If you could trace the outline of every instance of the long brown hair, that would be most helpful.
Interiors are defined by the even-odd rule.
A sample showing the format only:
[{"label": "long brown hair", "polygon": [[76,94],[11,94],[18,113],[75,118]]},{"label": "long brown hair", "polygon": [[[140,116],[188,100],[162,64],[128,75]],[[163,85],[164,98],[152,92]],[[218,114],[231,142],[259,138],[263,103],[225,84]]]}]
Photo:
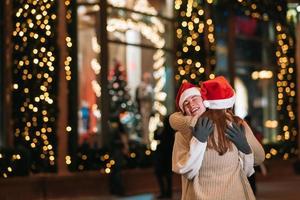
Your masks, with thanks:
[{"label": "long brown hair", "polygon": [[231,109],[208,109],[204,114],[203,112],[203,117],[205,116],[212,120],[213,120],[214,124],[215,124],[215,128],[217,128],[217,135],[211,134],[208,139],[208,148],[215,149],[221,155],[225,154],[228,150],[232,150],[232,144],[229,139],[225,136],[225,131],[228,125],[228,122],[235,122],[239,124],[243,123],[242,122],[242,119],[234,115]]}]

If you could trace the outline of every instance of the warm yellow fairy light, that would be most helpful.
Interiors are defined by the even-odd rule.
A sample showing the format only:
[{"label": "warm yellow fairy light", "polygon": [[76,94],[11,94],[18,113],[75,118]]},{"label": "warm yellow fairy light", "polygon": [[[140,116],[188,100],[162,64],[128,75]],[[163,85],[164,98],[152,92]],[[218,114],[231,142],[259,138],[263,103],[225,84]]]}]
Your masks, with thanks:
[{"label": "warm yellow fairy light", "polygon": [[[182,43],[181,47],[182,49],[178,51],[177,55],[177,59],[184,61],[179,63],[178,64],[178,71],[176,75],[174,79],[182,81],[186,79],[191,80],[198,82],[205,70],[202,66],[203,61],[205,66],[215,68],[213,67],[216,63],[216,60],[214,56],[215,46],[214,26],[213,21],[208,15],[205,15],[206,10],[204,10],[202,4],[194,1],[187,1],[187,8],[179,11],[178,15],[185,17],[184,21],[178,21],[178,27],[176,27],[177,33],[176,35],[178,39]],[[209,57],[208,59],[204,60],[200,62],[197,59],[205,57],[200,55],[208,53]],[[208,43],[202,42],[198,38],[204,38],[205,34],[207,37]],[[206,0],[207,4],[211,4],[214,2],[211,0]],[[196,54],[198,55],[197,57],[191,56],[191,58],[186,58],[187,56]],[[204,47],[207,43],[208,47],[204,49]],[[182,7],[180,6],[178,10]],[[212,52],[205,52],[210,51]]]},{"label": "warm yellow fairy light", "polygon": [[65,158],[67,166],[68,165],[70,165],[72,163],[71,158],[70,156],[66,156]]},{"label": "warm yellow fairy light", "polygon": [[[56,66],[55,60],[56,51],[54,34],[52,30],[54,26],[56,18],[55,14],[49,12],[56,12],[48,9],[52,8],[56,3],[53,1],[42,0],[40,1],[32,1],[17,5],[19,7],[15,13],[16,19],[15,26],[13,32],[14,50],[19,56],[14,57],[16,65],[15,66],[15,73],[21,76],[14,76],[15,82],[14,80],[13,88],[22,99],[25,102],[15,106],[18,111],[19,109],[22,113],[26,113],[25,117],[21,118],[27,122],[14,130],[16,130],[14,134],[17,137],[22,137],[26,142],[29,148],[44,148],[40,151],[46,150],[44,147],[40,147],[37,143],[48,143],[48,148],[53,149],[54,147],[50,144],[50,140],[45,142],[43,138],[39,138],[40,134],[38,131],[32,130],[40,127],[41,126],[48,130],[50,123],[56,118],[50,115],[48,116],[41,117],[43,109],[48,109],[46,102],[52,105],[53,99],[52,86],[48,80],[53,80],[53,71],[56,69],[52,66]],[[34,87],[27,83],[27,81],[35,81]],[[41,159],[46,158],[47,153],[43,154],[41,153]],[[50,160],[55,161],[54,152]],[[16,155],[13,159],[20,159],[20,155]],[[33,41],[34,39],[34,45],[27,45]],[[50,166],[54,164],[54,162],[49,162]],[[23,41],[20,43],[17,41]]]},{"label": "warm yellow fairy light", "polygon": [[[275,54],[279,68],[278,70],[277,77],[278,80],[276,84],[278,93],[277,109],[280,115],[285,115],[286,117],[281,121],[279,128],[283,127],[279,135],[275,136],[277,141],[285,141],[289,142],[295,140],[295,136],[298,134],[295,122],[296,104],[295,106],[296,98],[296,93],[294,89],[295,85],[295,71],[294,56],[290,52],[291,48],[294,52],[295,47],[294,40],[292,37],[287,34],[287,27],[279,22],[276,22],[275,27],[275,36],[277,47]],[[269,20],[269,15],[266,13],[259,13],[259,4],[256,4],[242,0],[237,0],[241,5],[249,9],[244,12],[251,17],[261,19],[267,21]],[[279,15],[281,15],[283,11],[283,6],[279,3],[277,3],[275,12]],[[284,152],[283,159],[288,159],[290,153],[296,153],[291,151],[293,150],[283,149],[290,152]],[[252,79],[258,79],[260,74],[256,72],[252,74]],[[275,127],[275,125],[272,125],[270,121],[266,126],[271,127]],[[266,158],[268,159],[272,156],[267,154]]]}]

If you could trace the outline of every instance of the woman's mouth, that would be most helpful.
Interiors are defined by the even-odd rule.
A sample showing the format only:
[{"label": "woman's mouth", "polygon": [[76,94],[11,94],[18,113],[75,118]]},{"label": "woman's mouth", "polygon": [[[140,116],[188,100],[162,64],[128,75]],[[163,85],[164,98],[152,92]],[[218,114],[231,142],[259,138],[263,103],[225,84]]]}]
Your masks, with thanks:
[{"label": "woman's mouth", "polygon": [[198,107],[194,108],[190,111],[193,113],[197,112],[200,108]]}]

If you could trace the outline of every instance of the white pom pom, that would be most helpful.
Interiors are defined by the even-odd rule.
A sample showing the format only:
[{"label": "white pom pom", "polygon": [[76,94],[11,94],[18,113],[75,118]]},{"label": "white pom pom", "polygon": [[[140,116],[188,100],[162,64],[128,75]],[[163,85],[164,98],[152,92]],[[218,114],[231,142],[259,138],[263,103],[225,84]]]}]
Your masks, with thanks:
[{"label": "white pom pom", "polygon": [[207,108],[209,108],[210,104],[209,101],[203,101],[204,106]]}]

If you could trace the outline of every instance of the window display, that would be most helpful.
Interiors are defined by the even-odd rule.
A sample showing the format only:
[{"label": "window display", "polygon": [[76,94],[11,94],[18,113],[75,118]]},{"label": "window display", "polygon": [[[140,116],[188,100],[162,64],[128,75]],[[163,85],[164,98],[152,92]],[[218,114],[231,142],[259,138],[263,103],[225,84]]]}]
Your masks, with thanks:
[{"label": "window display", "polygon": [[[130,139],[141,143],[155,150],[156,142],[153,138],[153,134],[156,129],[162,125],[161,119],[166,115],[174,100],[172,100],[173,90],[172,84],[166,85],[172,82],[172,70],[168,69],[172,66],[172,47],[173,45],[172,34],[166,34],[166,30],[172,28],[173,2],[169,0],[163,1],[153,1],[141,0],[123,1],[107,0],[107,21],[108,55],[108,66],[100,66],[101,42],[99,41],[100,36],[103,32],[103,28],[99,21],[100,11],[99,2],[95,1],[79,1],[78,12],[78,21],[79,35],[78,45],[79,49],[78,58],[79,63],[78,67],[79,73],[79,100],[80,104],[79,115],[79,143],[86,134],[90,144],[101,144],[101,128],[100,124],[102,115],[100,108],[101,87],[108,87],[109,98],[106,103],[110,108],[108,119],[117,114],[129,133]],[[108,79],[108,86],[101,86],[99,77]],[[101,72],[101,67],[108,67],[108,73],[106,78]],[[167,93],[170,93],[169,98]]]}]

